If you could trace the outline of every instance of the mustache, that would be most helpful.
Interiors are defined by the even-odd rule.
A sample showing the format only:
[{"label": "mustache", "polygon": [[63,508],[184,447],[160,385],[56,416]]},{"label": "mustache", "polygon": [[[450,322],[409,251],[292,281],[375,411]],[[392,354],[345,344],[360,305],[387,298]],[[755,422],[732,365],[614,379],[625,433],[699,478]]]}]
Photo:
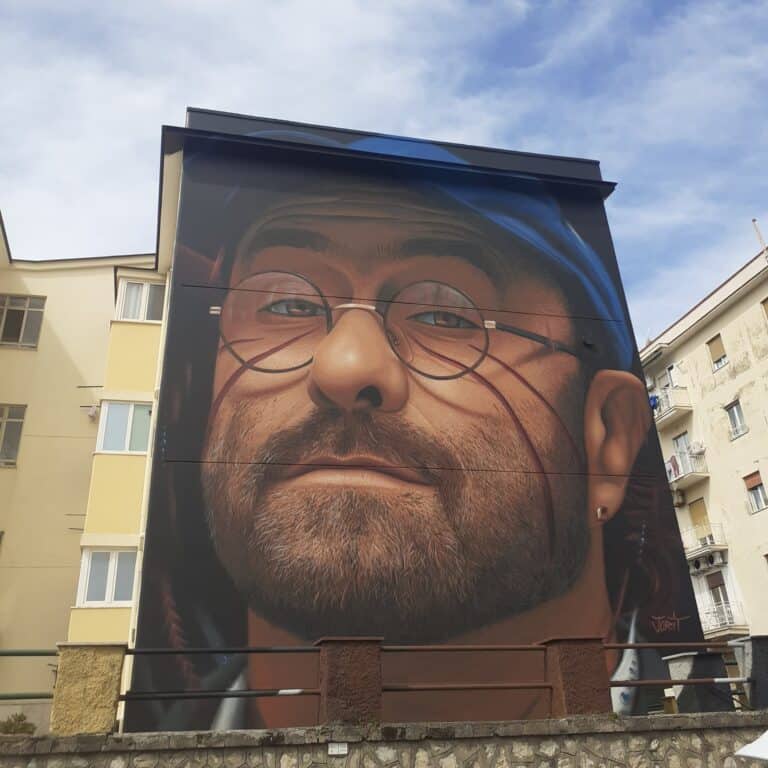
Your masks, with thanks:
[{"label": "mustache", "polygon": [[[352,413],[315,410],[300,423],[283,429],[267,438],[258,453],[252,460],[258,468],[262,483],[279,482],[296,465],[312,464],[315,457],[328,456],[343,458],[360,454],[374,457],[392,467],[406,467],[417,471],[426,482],[435,485],[456,484],[464,473],[456,470],[466,469],[456,451],[444,444],[433,434],[428,434],[393,414],[380,415],[374,412]],[[230,458],[236,443],[241,443],[243,435],[231,441],[225,438],[214,441],[226,456],[216,455],[217,459]],[[230,419],[230,426],[236,428],[237,423],[247,423],[247,404],[240,403]],[[261,431],[257,423],[247,429]],[[220,449],[213,452],[220,455]]]}]

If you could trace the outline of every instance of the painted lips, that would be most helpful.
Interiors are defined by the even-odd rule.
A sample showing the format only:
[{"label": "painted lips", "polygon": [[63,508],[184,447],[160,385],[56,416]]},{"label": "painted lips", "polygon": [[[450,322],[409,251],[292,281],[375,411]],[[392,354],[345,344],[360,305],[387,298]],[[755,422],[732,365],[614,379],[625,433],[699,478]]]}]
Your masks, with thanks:
[{"label": "painted lips", "polygon": [[343,457],[327,456],[312,457],[304,463],[288,467],[280,473],[282,481],[297,485],[323,484],[347,486],[359,485],[401,488],[415,485],[428,486],[432,485],[425,472],[411,467],[394,465],[379,457],[367,455],[352,455]]}]

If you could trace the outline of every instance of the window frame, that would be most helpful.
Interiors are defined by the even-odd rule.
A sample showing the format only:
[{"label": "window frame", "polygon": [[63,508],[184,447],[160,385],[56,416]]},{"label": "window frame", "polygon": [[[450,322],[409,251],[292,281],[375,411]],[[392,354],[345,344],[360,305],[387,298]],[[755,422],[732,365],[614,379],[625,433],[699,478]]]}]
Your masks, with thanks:
[{"label": "window frame", "polygon": [[[100,406],[100,415],[96,446],[96,453],[115,455],[148,455],[152,431],[152,420],[153,402],[147,401],[103,400]],[[123,449],[104,448],[104,441],[106,434],[106,428],[109,409],[112,404],[129,405],[128,418],[125,433],[123,437]],[[134,422],[135,406],[149,406],[150,412],[150,420],[147,437],[147,446],[142,450],[130,450],[130,439]]]},{"label": "window frame", "polygon": [[[724,407],[729,423],[729,432],[731,441],[732,441],[746,434],[749,430],[740,401],[738,398],[733,401]],[[739,418],[735,420],[731,418],[731,414],[737,414]],[[734,421],[739,422],[734,424]]]},{"label": "window frame", "polygon": [[[712,365],[713,372],[717,371],[726,366],[729,362],[728,356],[721,333],[718,333],[706,342]],[[712,344],[718,340],[719,340],[719,344],[722,349],[723,353],[721,356],[715,359],[712,352]]]},{"label": "window frame", "polygon": [[[21,423],[21,429],[19,435],[19,441],[15,456],[12,460],[4,459],[0,458],[0,468],[14,468],[18,466],[18,458],[20,451],[22,438],[26,416],[27,405],[15,403],[0,403],[0,442],[0,446],[2,446],[6,429],[7,422]],[[10,417],[10,408],[24,408],[24,413],[20,419]],[[6,408],[8,411],[8,415],[4,416]]]},{"label": "window frame", "polygon": [[[762,482],[752,488],[747,489],[748,498],[751,511],[752,514],[756,514],[765,510],[768,509],[768,494],[766,491],[764,483]],[[756,497],[760,496],[763,503],[760,507],[756,506]]]},{"label": "window frame", "polygon": [[[38,348],[39,343],[42,332],[46,301],[47,297],[43,296],[27,294],[0,293],[0,348],[7,348],[33,350]],[[18,341],[5,341],[1,339],[7,316],[7,312],[12,309],[20,310],[24,312],[19,334]],[[33,344],[22,342],[30,313],[39,313],[41,317],[40,327],[36,338]],[[10,299],[23,299],[25,303],[24,307],[10,307]],[[42,301],[42,307],[29,307],[32,299]]]},{"label": "window frame", "polygon": [[[80,571],[76,599],[76,607],[131,607],[134,601],[133,597],[136,585],[136,575],[138,563],[138,549],[134,547],[117,547],[113,548],[101,547],[88,547],[82,549]],[[87,595],[90,578],[90,568],[92,555],[96,553],[107,553],[109,556],[104,600],[87,600]],[[114,597],[117,580],[117,573],[118,555],[123,552],[130,552],[135,554],[131,586],[131,598],[127,600],[115,600]]]},{"label": "window frame", "polygon": [[[124,276],[120,278],[116,305],[115,320],[120,322],[158,324],[162,324],[165,308],[165,292],[167,289],[166,283],[162,281],[156,281]],[[141,285],[141,295],[140,302],[139,317],[135,318],[128,318],[123,316],[127,292],[128,283]],[[147,319],[147,312],[149,304],[150,286],[158,286],[163,288],[163,301],[160,320]]]}]

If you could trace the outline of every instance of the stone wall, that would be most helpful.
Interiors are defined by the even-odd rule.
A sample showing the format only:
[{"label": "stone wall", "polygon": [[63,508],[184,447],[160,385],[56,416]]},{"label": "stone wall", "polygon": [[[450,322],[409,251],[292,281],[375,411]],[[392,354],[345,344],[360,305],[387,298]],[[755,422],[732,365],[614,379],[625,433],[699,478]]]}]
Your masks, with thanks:
[{"label": "stone wall", "polygon": [[587,716],[543,721],[355,727],[344,726],[265,731],[135,734],[131,735],[22,738],[0,736],[0,768],[204,768],[420,768],[542,768],[550,766],[557,768],[646,768],[737,768],[762,764],[732,756],[735,751],[768,729],[768,710],[758,712],[621,718],[612,716]]}]

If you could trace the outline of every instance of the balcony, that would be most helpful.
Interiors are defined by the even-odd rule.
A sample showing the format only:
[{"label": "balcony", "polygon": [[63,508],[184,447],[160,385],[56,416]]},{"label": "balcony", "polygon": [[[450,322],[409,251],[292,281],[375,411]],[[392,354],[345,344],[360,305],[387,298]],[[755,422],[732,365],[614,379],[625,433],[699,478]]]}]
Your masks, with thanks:
[{"label": "balcony", "polygon": [[710,475],[703,455],[683,453],[673,453],[665,463],[667,478],[673,490],[683,490],[707,478]]},{"label": "balcony", "polygon": [[740,605],[734,602],[719,602],[709,601],[703,606],[699,606],[699,614],[703,632],[706,639],[720,638],[728,636],[747,635],[749,630]]},{"label": "balcony", "polygon": [[677,386],[660,389],[654,410],[655,421],[658,429],[664,429],[679,421],[682,417],[690,413],[692,410],[688,393],[686,388]]},{"label": "balcony", "polygon": [[722,530],[722,526],[716,524],[712,524],[707,526],[701,526],[688,529],[681,531],[681,537],[686,555],[689,559],[698,557],[718,551],[727,550],[728,546]]}]

